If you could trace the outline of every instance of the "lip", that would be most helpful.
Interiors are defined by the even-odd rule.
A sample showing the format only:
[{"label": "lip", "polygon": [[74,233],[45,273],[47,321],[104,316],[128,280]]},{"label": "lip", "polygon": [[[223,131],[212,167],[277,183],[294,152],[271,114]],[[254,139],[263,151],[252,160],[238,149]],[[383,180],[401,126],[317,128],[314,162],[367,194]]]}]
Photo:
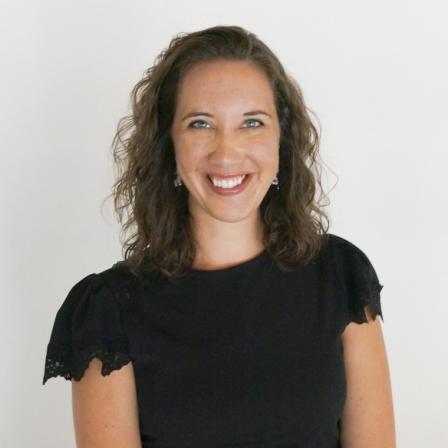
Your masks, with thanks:
[{"label": "lip", "polygon": [[[211,189],[213,191],[218,194],[223,196],[234,195],[239,194],[245,190],[253,177],[252,173],[246,173],[246,176],[242,182],[238,185],[232,188],[223,188],[214,185],[210,178],[208,174],[205,176],[205,180]],[[235,177],[234,175],[226,177]]]},{"label": "lip", "polygon": [[226,179],[226,178],[230,178],[237,177],[245,175],[249,175],[252,173],[242,172],[241,173],[235,174],[226,175],[217,173],[207,173],[207,175],[216,177]]}]

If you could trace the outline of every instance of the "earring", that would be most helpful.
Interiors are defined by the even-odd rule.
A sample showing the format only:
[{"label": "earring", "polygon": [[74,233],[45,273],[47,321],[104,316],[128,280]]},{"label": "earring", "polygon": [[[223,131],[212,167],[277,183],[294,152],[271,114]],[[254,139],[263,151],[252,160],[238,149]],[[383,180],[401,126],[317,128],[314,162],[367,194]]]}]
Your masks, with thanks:
[{"label": "earring", "polygon": [[176,177],[174,181],[174,186],[176,187],[180,187],[182,185],[182,181],[177,173],[175,173],[176,175]]},{"label": "earring", "polygon": [[276,175],[272,182],[272,185],[276,185],[276,190],[279,190],[279,180],[277,176]]}]

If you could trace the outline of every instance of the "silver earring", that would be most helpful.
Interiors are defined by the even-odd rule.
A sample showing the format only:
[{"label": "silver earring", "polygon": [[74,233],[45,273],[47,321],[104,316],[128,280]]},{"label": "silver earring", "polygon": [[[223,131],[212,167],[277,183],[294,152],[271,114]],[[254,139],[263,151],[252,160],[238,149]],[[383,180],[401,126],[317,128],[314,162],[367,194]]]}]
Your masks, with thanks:
[{"label": "silver earring", "polygon": [[272,182],[272,185],[276,185],[276,189],[279,190],[279,180],[277,176],[276,175]]},{"label": "silver earring", "polygon": [[174,181],[174,186],[176,187],[180,187],[182,184],[182,182],[178,174],[176,173],[175,172],[176,176],[176,177]]}]

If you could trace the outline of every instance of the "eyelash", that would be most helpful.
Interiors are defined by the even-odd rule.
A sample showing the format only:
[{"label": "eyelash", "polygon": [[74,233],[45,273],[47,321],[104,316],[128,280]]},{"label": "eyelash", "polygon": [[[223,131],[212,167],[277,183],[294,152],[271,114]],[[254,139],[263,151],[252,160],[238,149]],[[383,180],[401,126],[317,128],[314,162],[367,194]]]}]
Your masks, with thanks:
[{"label": "eyelash", "polygon": [[[206,121],[204,120],[195,120],[188,125],[188,127],[195,129],[200,129],[203,127],[197,127],[193,126],[194,124],[199,122],[206,123]],[[245,121],[254,121],[259,123],[261,125],[257,126],[252,126],[249,128],[260,128],[258,127],[264,126],[264,124],[261,120],[255,119],[249,119]]]}]

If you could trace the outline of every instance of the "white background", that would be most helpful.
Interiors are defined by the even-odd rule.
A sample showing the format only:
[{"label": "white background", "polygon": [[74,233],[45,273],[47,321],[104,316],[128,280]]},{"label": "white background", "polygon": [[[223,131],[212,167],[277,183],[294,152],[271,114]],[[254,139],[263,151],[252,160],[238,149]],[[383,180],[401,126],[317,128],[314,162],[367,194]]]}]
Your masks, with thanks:
[{"label": "white background", "polygon": [[74,447],[70,383],[59,377],[42,386],[44,356],[55,314],[71,285],[89,273],[102,271],[121,258],[118,226],[113,217],[111,200],[101,210],[101,202],[110,191],[114,175],[110,148],[119,118],[128,112],[130,90],[174,35],[220,24],[244,26],[267,43],[302,87],[307,105],[320,118],[322,138],[321,153],[328,173],[324,182],[330,195],[331,232],[349,239],[368,255],[382,283],[383,327],[389,359],[393,389],[398,446],[411,448],[448,446],[448,417],[447,242],[448,63],[447,7],[444,1],[282,1],[182,1],[40,0],[2,3],[0,47],[1,175],[1,309],[0,320],[2,364],[0,371],[1,399],[0,446],[44,448]]}]

